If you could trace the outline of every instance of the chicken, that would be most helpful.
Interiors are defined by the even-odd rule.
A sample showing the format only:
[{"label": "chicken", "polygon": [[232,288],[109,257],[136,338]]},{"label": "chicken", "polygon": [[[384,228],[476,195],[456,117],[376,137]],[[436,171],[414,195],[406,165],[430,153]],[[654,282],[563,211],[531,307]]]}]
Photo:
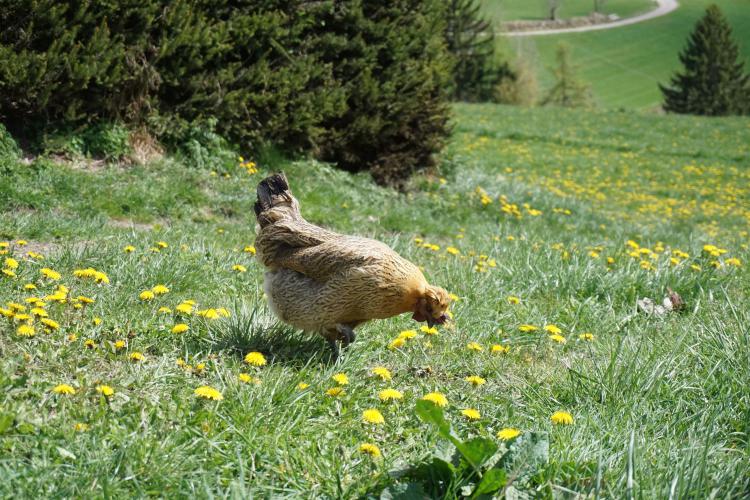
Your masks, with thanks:
[{"label": "chicken", "polygon": [[275,174],[259,182],[255,207],[257,221],[255,245],[258,259],[265,267],[264,288],[270,307],[280,320],[298,329],[321,334],[328,341],[336,356],[338,352],[337,340],[345,347],[355,340],[354,328],[369,320],[386,318],[410,312],[415,321],[426,321],[430,326],[445,323],[450,299],[445,289],[428,284],[420,269],[383,243],[363,237],[342,235],[307,222],[301,215],[298,202],[291,193],[284,174]]}]

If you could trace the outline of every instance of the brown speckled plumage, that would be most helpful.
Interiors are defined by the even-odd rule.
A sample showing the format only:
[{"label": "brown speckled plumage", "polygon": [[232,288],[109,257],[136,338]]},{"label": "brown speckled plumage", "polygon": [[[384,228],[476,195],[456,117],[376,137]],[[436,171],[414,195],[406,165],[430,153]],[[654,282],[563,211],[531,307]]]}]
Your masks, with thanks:
[{"label": "brown speckled plumage", "polygon": [[419,269],[383,243],[367,238],[343,235],[313,225],[302,218],[297,200],[293,197],[284,176],[277,174],[262,181],[258,188],[258,200],[255,205],[258,227],[255,245],[258,259],[266,268],[264,288],[271,308],[280,320],[302,330],[319,333],[330,340],[342,339],[347,343],[351,340],[346,333],[365,321],[389,317],[408,312],[415,314],[415,319],[440,323],[448,303],[447,293],[443,289],[429,285]]}]

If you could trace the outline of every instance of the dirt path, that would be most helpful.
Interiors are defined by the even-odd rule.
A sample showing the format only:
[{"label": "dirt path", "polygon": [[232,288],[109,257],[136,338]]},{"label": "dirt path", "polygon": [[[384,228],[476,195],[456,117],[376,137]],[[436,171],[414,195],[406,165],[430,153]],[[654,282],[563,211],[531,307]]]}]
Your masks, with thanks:
[{"label": "dirt path", "polygon": [[656,0],[658,6],[654,9],[643,14],[631,17],[624,18],[616,21],[579,27],[555,29],[526,31],[507,32],[501,33],[505,36],[513,37],[532,36],[574,33],[610,29],[638,23],[665,15],[675,10],[678,6],[677,0]]}]

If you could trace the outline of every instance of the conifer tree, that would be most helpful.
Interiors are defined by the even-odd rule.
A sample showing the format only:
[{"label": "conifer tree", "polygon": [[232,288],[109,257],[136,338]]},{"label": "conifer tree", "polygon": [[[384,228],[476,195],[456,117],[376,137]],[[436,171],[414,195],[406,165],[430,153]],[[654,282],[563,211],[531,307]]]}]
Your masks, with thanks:
[{"label": "conifer tree", "polygon": [[553,70],[555,77],[555,83],[546,95],[542,102],[542,105],[550,105],[564,107],[583,107],[591,104],[591,93],[589,85],[582,81],[577,74],[577,66],[571,62],[570,49],[567,44],[562,43],[557,46],[556,56],[558,65]]},{"label": "conifer tree", "polygon": [[737,43],[733,40],[731,28],[718,6],[711,4],[696,25],[679,57],[684,69],[673,76],[669,86],[659,85],[664,97],[664,109],[669,112],[702,115],[720,115],[747,114],[750,110],[750,76],[744,72],[744,63],[740,58]]}]

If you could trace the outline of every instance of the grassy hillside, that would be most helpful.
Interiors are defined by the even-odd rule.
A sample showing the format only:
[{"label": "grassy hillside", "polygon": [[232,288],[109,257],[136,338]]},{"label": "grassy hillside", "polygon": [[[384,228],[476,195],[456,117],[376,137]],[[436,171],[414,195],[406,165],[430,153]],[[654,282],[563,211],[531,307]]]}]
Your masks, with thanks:
[{"label": "grassy hillside", "polygon": [[[535,20],[548,19],[548,0],[486,0],[483,4],[484,12],[497,22],[516,20]],[[626,17],[649,10],[654,4],[653,0],[609,0],[603,5],[602,12],[606,14],[615,14],[621,17]],[[591,13],[594,7],[594,0],[566,0],[561,3],[558,12],[558,17],[562,19],[578,16],[585,16]]]},{"label": "grassy hillside", "polygon": [[[643,116],[458,105],[456,127],[441,177],[417,179],[413,193],[400,195],[316,162],[260,157],[257,174],[237,166],[211,173],[169,158],[141,167],[1,159],[0,240],[17,267],[6,261],[0,281],[0,305],[14,302],[30,309],[30,297],[41,298],[57,328],[34,321],[35,336],[22,335],[19,318],[0,318],[0,496],[256,496],[355,497],[378,493],[390,480],[386,471],[419,461],[440,440],[413,415],[415,401],[434,390],[447,396],[446,413],[460,436],[493,436],[502,428],[550,432],[550,462],[530,483],[541,497],[571,491],[621,497],[629,486],[636,497],[742,496],[750,487],[749,330],[750,125],[747,120]],[[424,267],[429,280],[455,293],[454,322],[433,335],[420,332],[398,349],[388,348],[399,332],[419,326],[406,316],[364,325],[355,344],[335,363],[321,340],[277,325],[262,296],[262,272],[252,255],[254,186],[266,173],[284,168],[309,220],[342,231],[377,237]],[[657,318],[637,312],[635,301],[646,296],[661,301],[670,286],[688,304],[684,312]],[[379,402],[378,390],[396,387],[405,397],[396,403]],[[221,391],[222,401],[203,400],[193,393],[201,385]],[[386,422],[377,426],[363,422],[363,410],[379,408]],[[108,285],[73,273],[90,267],[107,274]],[[261,351],[269,363],[258,368],[242,362],[245,354]],[[327,395],[338,372],[350,379],[339,396]],[[573,425],[554,425],[549,418],[557,410],[571,413]],[[383,456],[375,459],[358,451],[361,443],[377,443]],[[394,376],[386,382],[370,373],[375,366],[386,366]],[[145,301],[139,295],[161,284],[170,290]],[[175,310],[185,300],[195,300],[194,315]],[[57,384],[70,384],[76,394],[55,394]],[[460,412],[470,407],[482,416],[474,422]],[[474,374],[487,381],[475,387],[465,379]],[[109,397],[96,390],[103,384],[115,390]],[[189,326],[188,332],[172,333],[178,322]]]},{"label": "grassy hillside", "polygon": [[552,75],[549,69],[554,66],[555,48],[560,41],[571,45],[573,61],[580,66],[580,75],[591,85],[598,104],[606,108],[652,108],[661,104],[661,95],[656,84],[666,82],[679,66],[678,54],[697,19],[702,15],[705,7],[711,3],[717,3],[728,17],[747,63],[746,69],[750,68],[750,0],[683,0],[676,11],[666,16],[634,25],[615,29],[573,34],[513,38],[502,41],[514,50],[520,50],[524,57],[533,59],[540,78],[540,87],[545,88],[552,84]]}]

